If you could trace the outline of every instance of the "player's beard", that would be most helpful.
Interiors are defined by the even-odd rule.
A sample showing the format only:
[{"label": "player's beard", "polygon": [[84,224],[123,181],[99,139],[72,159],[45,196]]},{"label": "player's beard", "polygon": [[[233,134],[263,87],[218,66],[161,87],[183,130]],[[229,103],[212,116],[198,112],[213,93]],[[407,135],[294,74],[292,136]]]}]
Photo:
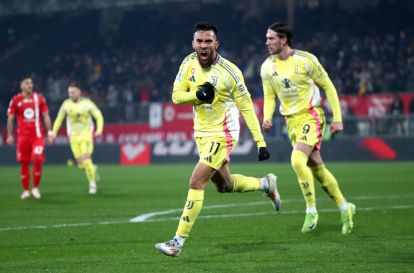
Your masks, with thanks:
[{"label": "player's beard", "polygon": [[200,65],[204,68],[210,67],[213,64],[214,60],[215,55],[216,57],[215,51],[205,50],[204,49],[205,53],[206,54],[202,54],[200,49],[199,51],[198,49],[197,54],[197,55]]},{"label": "player's beard", "polygon": [[26,94],[28,96],[32,95],[33,91],[33,88],[27,88],[23,90],[22,90],[24,94]]},{"label": "player's beard", "polygon": [[279,55],[283,50],[283,48],[280,41],[278,43],[271,47],[268,47],[268,52],[269,50],[270,55]]},{"label": "player's beard", "polygon": [[268,48],[269,53],[272,55],[278,55],[282,52],[282,48],[279,44],[277,47],[272,48]]}]

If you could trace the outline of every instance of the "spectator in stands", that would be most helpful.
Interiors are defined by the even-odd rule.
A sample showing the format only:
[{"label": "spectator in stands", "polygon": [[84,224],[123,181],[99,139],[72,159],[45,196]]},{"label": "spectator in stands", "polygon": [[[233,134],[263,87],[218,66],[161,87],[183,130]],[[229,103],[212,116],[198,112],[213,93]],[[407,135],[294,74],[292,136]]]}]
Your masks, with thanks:
[{"label": "spectator in stands", "polygon": [[408,132],[408,123],[406,120],[403,115],[403,103],[401,99],[398,95],[395,95],[391,104],[388,118],[390,123],[390,132],[391,134],[399,136],[404,135]]},{"label": "spectator in stands", "polygon": [[[367,7],[353,12],[353,23],[349,25],[350,12],[336,5],[313,0],[306,5],[296,7],[296,28],[302,32],[296,43],[298,47],[313,52],[319,56],[322,64],[330,73],[330,77],[337,87],[339,94],[355,94],[369,92],[395,92],[410,91],[414,89],[414,35],[409,23],[412,13],[409,9],[404,9],[403,1],[391,1],[381,0],[376,4],[379,10],[386,10],[391,14],[399,14],[399,17],[387,17],[387,27],[381,24],[383,17],[373,17],[371,9]],[[97,90],[98,94],[105,98],[107,90],[113,88],[122,95],[123,82],[131,80],[142,85],[148,85],[151,81],[160,96],[151,96],[151,100],[167,100],[168,83],[173,79],[179,56],[188,51],[188,47],[176,47],[186,34],[167,36],[160,41],[155,36],[154,25],[161,25],[168,27],[172,22],[182,29],[186,21],[176,20],[176,15],[167,15],[160,4],[159,12],[148,13],[141,9],[131,10],[124,16],[125,24],[120,24],[118,31],[110,36],[93,35],[93,32],[99,33],[98,27],[80,26],[82,19],[91,15],[80,14],[75,17],[65,19],[71,22],[62,26],[54,25],[62,33],[67,33],[66,26],[71,25],[77,26],[78,35],[71,40],[72,45],[65,40],[54,39],[55,55],[47,56],[44,64],[29,59],[30,65],[37,65],[43,68],[38,76],[39,88],[50,94],[51,102],[61,100],[62,89],[55,86],[68,86],[67,79],[75,78],[86,83],[88,90]],[[264,2],[252,12],[246,12],[246,8],[234,7],[225,1],[219,5],[208,6],[216,11],[213,15],[215,21],[224,25],[223,31],[232,46],[221,51],[241,68],[246,76],[247,86],[260,86],[261,82],[257,74],[251,72],[257,70],[264,53],[261,47],[262,37],[258,36],[258,28],[276,16],[284,15]],[[33,40],[29,34],[25,35],[19,29],[26,25],[27,32],[33,27],[48,26],[53,19],[31,18],[22,17],[17,26],[15,21],[3,20],[0,29],[0,58],[6,58],[18,49],[25,51],[21,37],[26,37],[28,41],[49,41],[47,39]],[[6,101],[12,94],[11,89],[4,85],[11,81],[5,80],[0,81],[0,90],[9,90],[0,92],[0,101]],[[118,104],[121,100],[121,95],[110,94],[107,103]],[[188,20],[196,20],[200,17],[201,9],[185,15]],[[326,10],[336,16],[320,20],[319,14],[327,14]],[[223,10],[231,10],[235,15],[229,17]],[[148,17],[154,24],[141,24]],[[13,30],[10,35],[2,36],[8,29]],[[244,40],[243,46],[237,42],[241,36]],[[310,30],[304,27],[311,24],[315,27]],[[186,12],[178,6],[176,12]],[[134,33],[146,39],[136,39]],[[260,90],[251,94],[259,97]],[[57,23],[62,16],[56,16]],[[43,44],[35,44],[41,49]],[[19,63],[12,60],[15,67]],[[132,29],[127,25],[135,25]],[[233,32],[237,28],[241,32]],[[317,1],[318,5],[310,4]],[[9,69],[4,65],[3,70]],[[246,48],[245,44],[252,45]]]}]

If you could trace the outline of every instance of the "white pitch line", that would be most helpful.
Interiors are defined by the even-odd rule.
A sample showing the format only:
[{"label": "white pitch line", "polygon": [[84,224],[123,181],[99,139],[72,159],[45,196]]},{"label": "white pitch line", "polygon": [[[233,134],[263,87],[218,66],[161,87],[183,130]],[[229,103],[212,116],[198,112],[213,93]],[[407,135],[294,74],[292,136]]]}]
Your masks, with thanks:
[{"label": "white pitch line", "polygon": [[[148,221],[155,216],[170,214],[183,211],[181,207],[181,209],[175,209],[163,211],[148,213],[139,215],[131,219],[130,218],[130,222],[144,222]],[[255,206],[259,205],[268,204],[268,201],[260,201],[258,202],[234,203],[215,205],[203,206],[203,210],[225,208],[238,207]],[[396,195],[389,195],[385,196],[358,196],[351,199],[354,200],[360,200],[383,199],[401,199],[410,198],[408,199],[414,198],[414,195],[406,195],[402,196]],[[284,204],[288,203],[303,202],[303,199],[289,199],[287,200],[282,200],[283,205]],[[322,199],[318,201],[325,201],[330,199]],[[201,216],[197,217],[200,218]]]},{"label": "white pitch line", "polygon": [[93,223],[93,222],[86,223],[82,223],[62,224],[44,225],[30,226],[10,227],[4,228],[0,228],[0,232],[7,231],[23,230],[28,229],[40,229],[55,228],[76,227],[80,227],[96,225],[102,225],[115,224],[128,223],[128,221],[123,220],[125,221],[105,221],[97,222]]},{"label": "white pitch line", "polygon": [[[179,217],[167,217],[155,219],[150,219],[155,216],[166,215],[181,212],[182,208],[180,209],[173,209],[162,211],[143,214],[129,220],[107,221],[80,223],[59,224],[45,225],[26,226],[8,227],[0,228],[0,232],[13,231],[32,229],[64,228],[69,227],[81,227],[97,225],[125,224],[130,223],[160,222],[169,221],[175,221],[179,219]],[[274,215],[275,211],[270,211],[266,212],[243,213],[225,214],[221,214],[201,215],[197,218],[199,219],[227,218],[257,216]],[[259,205],[268,204],[268,202],[262,201],[261,202],[235,203],[205,206],[204,205],[203,210],[236,207],[256,206]],[[405,195],[401,196],[397,195],[388,195],[386,196],[357,196],[352,198],[352,200],[386,199],[410,199],[414,197],[414,195]],[[394,206],[372,207],[357,207],[357,211],[369,211],[394,209],[410,209],[414,208],[414,205],[396,205]],[[303,210],[293,210],[289,211],[282,211],[282,214],[300,214],[304,213]],[[282,201],[286,203],[303,202],[303,199],[291,199]],[[337,209],[319,209],[320,212],[337,212]],[[325,201],[329,199],[323,199],[319,201]]]},{"label": "white pitch line", "polygon": [[[225,218],[246,217],[259,216],[272,215],[277,214],[274,212],[256,212],[252,213],[241,213],[227,214],[205,215],[201,215],[196,218],[198,219],[202,219]],[[369,207],[361,208],[357,207],[357,212],[364,211],[388,210],[405,209],[410,209],[414,208],[414,205],[399,205],[395,206],[373,207]],[[175,221],[179,220],[179,217],[169,217],[167,218],[149,219],[143,222],[158,222]],[[291,214],[302,214],[305,212],[302,210],[294,210],[290,211],[284,211],[280,213],[284,215]],[[338,212],[338,209],[318,209],[318,212],[329,213]]]},{"label": "white pitch line", "polygon": [[140,215],[129,220],[129,222],[133,223],[138,222],[145,222],[146,220],[155,216],[170,214],[182,211],[182,209],[172,209],[170,210],[162,211],[158,212],[148,213]]}]

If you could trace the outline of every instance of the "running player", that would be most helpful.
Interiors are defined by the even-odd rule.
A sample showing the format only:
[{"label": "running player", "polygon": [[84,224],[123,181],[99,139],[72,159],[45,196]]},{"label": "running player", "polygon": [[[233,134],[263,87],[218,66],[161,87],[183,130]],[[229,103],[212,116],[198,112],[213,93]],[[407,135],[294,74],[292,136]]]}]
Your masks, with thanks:
[{"label": "running player", "polygon": [[262,191],[270,198],[275,209],[279,210],[281,201],[276,186],[276,176],[271,173],[261,178],[249,177],[239,174],[231,174],[229,169],[230,155],[237,143],[239,135],[239,109],[242,114],[258,148],[260,161],[269,159],[270,155],[260,129],[260,125],[256,116],[250,94],[245,85],[242,74],[236,66],[218,54],[215,50],[218,48],[217,29],[214,25],[207,23],[200,23],[195,26],[192,44],[195,51],[186,57],[181,65],[174,83],[172,99],[175,104],[192,104],[194,108],[194,136],[199,155],[199,160],[193,171],[190,179],[187,200],[175,235],[172,240],[154,245],[156,249],[168,256],[178,256],[202,207],[204,196],[204,190],[210,179],[215,185],[218,192],[241,192]]},{"label": "running player", "polygon": [[290,48],[292,44],[293,32],[290,26],[283,22],[276,22],[269,26],[266,36],[266,45],[270,55],[261,66],[261,72],[264,94],[264,117],[262,127],[265,132],[272,128],[272,120],[276,105],[276,96],[280,101],[280,112],[285,118],[290,139],[293,146],[291,157],[291,164],[297,176],[306,204],[306,216],[302,229],[303,233],[309,232],[315,229],[318,221],[318,215],[316,207],[316,201],[313,176],[321,183],[322,187],[335,202],[341,212],[342,234],[350,233],[353,227],[353,216],[355,212],[355,205],[346,201],[340,190],[336,179],[325,166],[320,153],[320,149],[325,125],[325,117],[320,104],[321,100],[319,86],[324,90],[333,111],[333,121],[330,125],[330,132],[334,133],[343,130],[341,111],[336,90],[328,75],[315,56],[307,52]]},{"label": "running player", "polygon": [[[104,120],[100,110],[98,108],[91,100],[81,96],[81,89],[79,85],[73,82],[68,88],[68,92],[69,98],[64,101],[60,108],[56,119],[53,126],[52,137],[55,137],[58,132],[63,121],[66,116],[67,125],[66,127],[72,151],[79,167],[84,169],[89,183],[89,194],[96,194],[97,190],[97,186],[96,183],[99,178],[97,171],[97,166],[94,165],[92,161],[92,155],[94,147],[93,136],[97,137],[102,135]],[[94,134],[93,132],[94,128],[92,117],[96,120],[97,128]]]}]

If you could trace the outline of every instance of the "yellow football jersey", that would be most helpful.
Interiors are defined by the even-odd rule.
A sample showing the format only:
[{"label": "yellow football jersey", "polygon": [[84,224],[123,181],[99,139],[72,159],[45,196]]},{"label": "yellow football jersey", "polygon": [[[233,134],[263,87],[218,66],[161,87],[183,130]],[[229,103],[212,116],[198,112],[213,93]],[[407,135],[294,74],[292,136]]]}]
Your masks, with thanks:
[{"label": "yellow football jersey", "polygon": [[66,99],[62,104],[60,108],[56,119],[53,126],[53,131],[56,135],[62,123],[66,116],[67,132],[70,137],[74,137],[78,136],[92,134],[94,127],[92,119],[92,115],[95,119],[97,124],[97,133],[102,133],[104,120],[100,110],[98,108],[92,101],[86,98],[81,98],[78,102],[74,102],[74,101],[70,99]]},{"label": "yellow football jersey", "polygon": [[[194,133],[195,137],[208,137],[217,136],[238,141],[240,128],[239,121],[239,109],[242,114],[251,133],[258,146],[262,147],[266,146],[254,108],[251,98],[244,81],[241,71],[232,63],[219,55],[217,61],[208,68],[202,68],[195,52],[185,58],[180,67],[174,83],[172,96],[173,102],[177,104],[190,103],[194,104]],[[197,99],[196,94],[199,85],[209,81],[216,89],[214,101],[210,104],[202,103]]]},{"label": "yellow football jersey", "polygon": [[307,52],[293,49],[291,55],[285,60],[279,59],[277,55],[272,55],[265,60],[261,67],[261,73],[264,95],[264,119],[271,120],[275,111],[276,101],[276,96],[280,101],[280,114],[287,116],[306,111],[316,106],[320,106],[321,100],[319,86],[324,90],[333,112],[334,121],[342,121],[341,111],[338,96],[335,88],[324,69],[315,56]]}]

